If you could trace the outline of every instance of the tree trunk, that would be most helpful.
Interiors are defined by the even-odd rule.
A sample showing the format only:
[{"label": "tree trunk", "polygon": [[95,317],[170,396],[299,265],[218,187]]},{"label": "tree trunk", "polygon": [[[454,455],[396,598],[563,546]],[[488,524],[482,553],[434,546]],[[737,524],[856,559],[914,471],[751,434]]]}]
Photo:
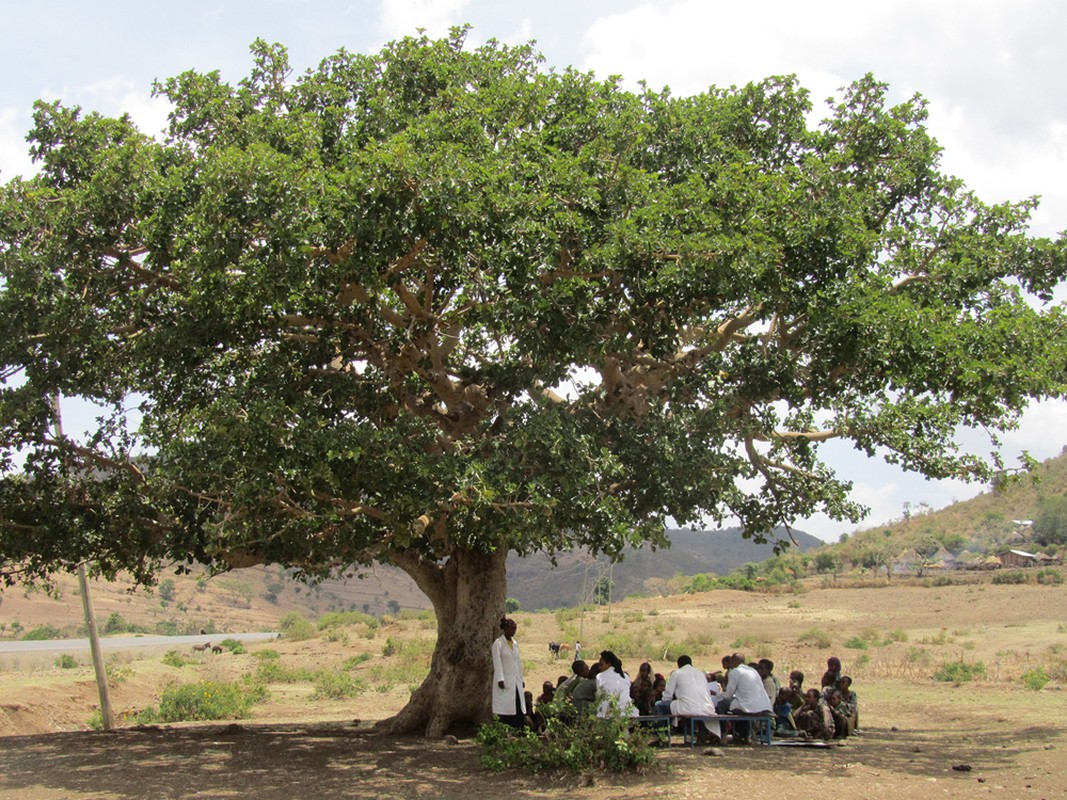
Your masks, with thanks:
[{"label": "tree trunk", "polygon": [[432,602],[437,618],[437,640],[428,675],[403,709],[396,716],[379,722],[375,730],[389,734],[424,733],[427,738],[440,738],[452,728],[480,724],[491,720],[492,641],[500,634],[499,621],[504,614],[506,587],[506,548],[490,553],[458,549],[442,564],[430,564],[406,553],[395,553],[393,561],[410,575]]}]

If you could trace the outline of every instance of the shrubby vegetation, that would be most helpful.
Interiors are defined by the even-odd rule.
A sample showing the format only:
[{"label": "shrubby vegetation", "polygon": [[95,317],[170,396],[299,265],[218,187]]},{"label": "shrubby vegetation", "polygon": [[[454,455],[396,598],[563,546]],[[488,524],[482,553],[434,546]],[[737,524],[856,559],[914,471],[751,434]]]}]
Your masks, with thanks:
[{"label": "shrubby vegetation", "polygon": [[159,722],[204,721],[227,719],[244,719],[249,717],[253,705],[266,699],[267,693],[263,685],[253,682],[231,682],[204,681],[187,684],[174,684],[164,689],[158,709],[152,708],[145,709],[138,717],[138,721],[145,724]]},{"label": "shrubby vegetation", "polygon": [[24,641],[40,641],[64,638],[62,631],[51,624],[43,624],[32,629],[23,634],[21,638]]},{"label": "shrubby vegetation", "polygon": [[958,684],[986,677],[986,668],[982,662],[965,662],[960,660],[945,663],[939,667],[933,676],[935,680]]},{"label": "shrubby vegetation", "polygon": [[295,612],[290,612],[283,616],[279,622],[279,629],[285,638],[292,641],[298,641],[310,638],[316,635],[317,630],[315,626],[305,618],[303,614]]},{"label": "shrubby vegetation", "polygon": [[565,721],[550,711],[547,717],[547,730],[540,735],[528,729],[518,731],[497,721],[480,727],[477,740],[481,746],[480,763],[490,770],[521,769],[535,774],[548,771],[565,771],[576,773],[597,770],[646,772],[655,765],[655,752],[651,744],[654,735],[641,730],[630,732],[628,719],[603,719],[592,716],[580,716],[577,720]]},{"label": "shrubby vegetation", "polygon": [[1028,689],[1036,691],[1043,689],[1050,679],[1049,674],[1041,667],[1035,667],[1027,670],[1022,676],[1022,683]]},{"label": "shrubby vegetation", "polygon": [[163,664],[177,668],[183,667],[190,663],[192,663],[191,660],[177,651],[172,649],[165,653],[162,659]]},{"label": "shrubby vegetation", "polygon": [[1022,570],[1006,570],[1000,571],[993,575],[992,584],[1023,584],[1027,582],[1028,578],[1027,573]]}]

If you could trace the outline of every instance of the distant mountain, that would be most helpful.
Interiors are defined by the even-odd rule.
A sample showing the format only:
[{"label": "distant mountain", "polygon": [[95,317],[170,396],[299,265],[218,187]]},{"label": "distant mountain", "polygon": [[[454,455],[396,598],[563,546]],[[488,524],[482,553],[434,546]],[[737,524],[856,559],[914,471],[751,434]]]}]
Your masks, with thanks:
[{"label": "distant mountain", "polygon": [[[633,594],[654,593],[673,576],[709,573],[724,575],[750,562],[761,562],[773,555],[773,543],[757,544],[743,537],[739,528],[714,531],[697,531],[685,529],[670,529],[666,532],[672,546],[654,551],[649,548],[627,549],[624,560],[609,569],[613,597],[620,598]],[[557,554],[555,568],[545,554],[522,557],[512,554],[508,560],[508,596],[517,599],[525,610],[574,606],[590,595],[597,580],[608,575],[609,563],[605,558],[595,559],[582,550]],[[822,541],[808,534],[794,530],[792,535],[797,544],[792,550],[803,552],[823,546]],[[783,530],[775,533],[772,539],[788,539],[788,534]]]}]

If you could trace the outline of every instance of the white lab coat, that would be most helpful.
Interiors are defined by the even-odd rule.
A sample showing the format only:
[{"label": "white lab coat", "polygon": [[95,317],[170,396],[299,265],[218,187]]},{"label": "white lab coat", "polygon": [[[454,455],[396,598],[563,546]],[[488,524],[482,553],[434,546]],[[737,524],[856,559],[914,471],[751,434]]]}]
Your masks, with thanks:
[{"label": "white lab coat", "polygon": [[[493,664],[492,693],[492,713],[499,715],[527,714],[529,710],[525,707],[523,670],[518,642],[513,637],[510,648],[506,636],[502,635],[494,641],[491,649]],[[515,704],[516,689],[519,697],[519,707],[516,711]],[[504,689],[499,686],[499,681],[504,681]]]}]

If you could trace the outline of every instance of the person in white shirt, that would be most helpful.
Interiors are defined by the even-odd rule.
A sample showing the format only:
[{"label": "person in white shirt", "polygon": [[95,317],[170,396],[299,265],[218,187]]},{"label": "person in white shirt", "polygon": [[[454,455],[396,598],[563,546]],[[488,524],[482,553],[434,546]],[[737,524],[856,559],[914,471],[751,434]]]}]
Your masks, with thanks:
[{"label": "person in white shirt", "polygon": [[[597,716],[604,718],[615,715],[623,717],[638,716],[638,711],[630,696],[631,681],[628,675],[623,671],[621,661],[612,651],[602,651],[600,660],[601,671],[596,675],[598,706]],[[614,703],[615,710],[611,709]]]},{"label": "person in white shirt", "polygon": [[[718,714],[741,713],[746,714],[771,713],[771,702],[764,688],[762,679],[757,671],[746,664],[744,654],[734,653],[731,657],[731,665],[725,690],[720,694],[715,707]],[[747,721],[733,723],[738,740],[744,740],[748,738],[750,726]]]},{"label": "person in white shirt", "polygon": [[[693,666],[691,656],[683,655],[678,658],[678,668],[670,674],[662,699],[655,704],[657,713],[683,717],[711,716],[716,713],[708,687],[707,677],[702,671]],[[704,721],[704,726],[712,737],[719,739],[721,735],[720,724],[716,721]]]},{"label": "person in white shirt", "polygon": [[494,673],[493,678],[492,710],[501,722],[517,728],[524,727],[525,715],[533,710],[526,708],[523,691],[524,681],[521,659],[518,642],[513,639],[518,627],[515,621],[506,617],[501,619],[500,626],[503,634],[493,642],[491,649]]}]

